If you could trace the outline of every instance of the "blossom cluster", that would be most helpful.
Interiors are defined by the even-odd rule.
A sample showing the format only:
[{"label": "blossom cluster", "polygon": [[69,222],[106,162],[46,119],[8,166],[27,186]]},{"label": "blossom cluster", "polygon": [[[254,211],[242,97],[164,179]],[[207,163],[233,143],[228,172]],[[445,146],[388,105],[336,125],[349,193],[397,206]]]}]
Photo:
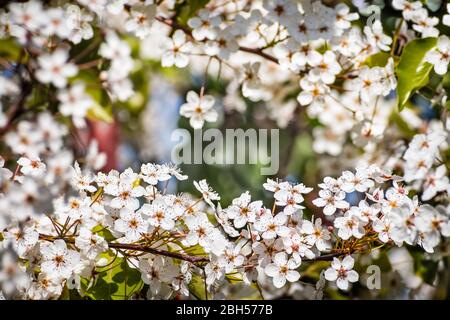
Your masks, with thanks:
[{"label": "blossom cluster", "polygon": [[[339,288],[346,290],[350,283],[358,280],[351,254],[367,252],[373,244],[379,243],[383,246],[419,245],[427,252],[433,253],[443,237],[450,237],[449,207],[444,205],[435,206],[419,202],[418,196],[408,197],[410,189],[402,184],[408,180],[376,165],[360,166],[354,171],[344,171],[339,178],[326,177],[319,185],[320,190],[312,203],[318,208],[323,208],[322,217],[308,216],[304,213],[305,197],[314,190],[301,184],[269,179],[262,187],[273,195],[273,205],[268,209],[261,200],[252,200],[249,192],[242,193],[226,208],[221,208],[219,195],[203,180],[193,183],[202,197],[197,200],[188,194],[170,194],[166,192],[169,181],[174,177],[179,180],[188,179],[178,168],[169,165],[143,164],[138,173],[129,168],[120,173],[116,170],[94,174],[86,167],[83,171],[76,161],[72,168],[70,152],[50,149],[60,140],[58,136],[50,139],[45,147],[47,164],[38,157],[43,154],[25,150],[26,155],[18,159],[15,172],[2,168],[2,198],[1,225],[3,240],[1,275],[2,293],[8,297],[36,299],[59,298],[64,286],[78,290],[82,296],[86,288],[80,285],[83,280],[94,276],[96,270],[108,264],[107,253],[111,250],[125,259],[129,268],[138,270],[144,283],[149,285],[147,297],[168,297],[178,294],[189,296],[189,285],[194,274],[204,272],[207,288],[213,295],[229,274],[239,274],[243,282],[249,285],[271,279],[268,287],[281,288],[289,282],[296,282],[300,279],[299,266],[329,253],[334,261],[324,274],[327,280],[336,281]],[[437,136],[446,134],[435,130],[427,135],[416,135],[405,153],[405,170],[408,170],[408,154],[419,145],[433,148]],[[442,191],[450,195],[450,184],[446,177],[424,185],[426,199]],[[67,160],[63,169],[63,161],[51,161],[64,156]],[[73,190],[58,196],[61,188]],[[198,253],[192,256],[188,254],[194,247]],[[90,159],[102,157],[94,152]],[[428,151],[428,155],[436,159],[437,155]],[[338,256],[345,256],[342,263]]]},{"label": "blossom cluster", "polygon": [[[241,97],[266,103],[270,116],[282,126],[286,126],[295,114],[295,101],[284,98],[290,91],[301,90],[297,97],[299,104],[308,107],[308,113],[314,116],[323,113],[330,99],[344,111],[364,113],[357,117],[346,116],[348,124],[353,120],[362,125],[352,131],[355,136],[365,138],[368,131],[379,132],[379,128],[372,130],[367,128],[375,119],[364,112],[377,104],[380,96],[387,96],[397,85],[394,73],[394,62],[391,58],[385,66],[369,67],[366,62],[369,57],[380,52],[389,52],[395,49],[397,39],[411,40],[417,37],[439,37],[437,46],[427,54],[426,60],[434,65],[436,73],[443,75],[448,69],[450,44],[447,35],[439,35],[439,18],[431,16],[420,1],[410,2],[406,0],[393,1],[392,6],[401,11],[403,18],[399,23],[394,38],[384,32],[381,20],[375,20],[361,29],[353,23],[361,16],[342,3],[333,8],[318,1],[297,3],[293,1],[281,0],[250,1],[248,6],[244,0],[231,4],[222,1],[212,2],[188,20],[186,27],[169,18],[173,3],[158,5],[152,1],[104,1],[85,1],[56,8],[46,8],[38,1],[11,4],[1,15],[1,37],[11,36],[27,47],[36,64],[31,70],[40,82],[53,85],[59,89],[60,112],[66,116],[72,116],[76,124],[81,126],[87,110],[94,103],[79,80],[71,81],[69,89],[65,90],[69,79],[78,79],[78,73],[91,64],[77,63],[80,57],[69,59],[66,41],[73,45],[94,38],[96,23],[103,29],[103,42],[98,48],[99,61],[93,60],[93,67],[108,61],[112,62],[98,74],[99,80],[108,93],[111,100],[126,101],[135,94],[129,76],[134,67],[129,45],[118,37],[119,32],[133,35],[143,40],[145,45],[151,46],[151,57],[161,59],[161,66],[183,68],[198,60],[208,73],[216,72],[218,63],[221,76],[230,80],[224,102],[226,106],[242,111],[245,106]],[[181,115],[193,119],[191,123],[194,128],[201,127],[205,121],[213,122],[217,120],[216,111],[209,106],[207,113],[201,105],[195,112],[181,110]],[[338,146],[344,143],[326,137],[341,136],[339,131],[327,127],[327,132],[316,131],[317,138]],[[278,92],[278,84],[290,83],[289,90]],[[335,88],[335,84],[342,82],[345,94]],[[349,108],[347,99],[355,100]],[[448,24],[447,14],[441,23]],[[347,97],[347,91],[354,93]]]},{"label": "blossom cluster", "polygon": [[[421,248],[429,256],[441,257],[450,233],[449,118],[446,82],[450,60],[450,42],[444,26],[450,26],[450,3],[435,16],[421,1],[394,0],[390,5],[398,15],[389,29],[379,16],[364,17],[371,7],[356,1],[331,5],[322,1],[268,0],[211,0],[195,10],[182,6],[196,1],[83,0],[60,2],[31,0],[0,7],[0,40],[12,48],[0,60],[0,295],[15,299],[58,299],[69,291],[91,299],[99,277],[113,268],[138,275],[139,289],[123,298],[222,298],[233,291],[230,284],[238,282],[267,298],[306,293],[302,277],[309,265],[318,261],[331,261],[317,281],[329,280],[344,291],[359,283],[358,256],[398,247]],[[120,108],[144,100],[134,75],[149,65],[159,72],[190,72],[202,87],[188,91],[178,112],[196,130],[208,125],[220,125],[224,114],[239,113],[256,121],[270,120],[272,126],[310,133],[312,151],[320,156],[316,164],[323,179],[317,186],[286,179],[269,178],[259,189],[267,198],[256,199],[247,190],[222,207],[222,195],[213,190],[205,179],[192,182],[200,197],[190,193],[175,194],[170,187],[189,178],[175,165],[145,162],[122,170],[102,171],[107,159],[95,139],[79,150],[77,134],[94,119],[105,117],[107,106],[118,110],[112,122],[126,118]],[[400,78],[403,53],[417,43],[426,45],[412,85]],[[421,111],[414,107],[413,98],[425,96],[430,101]],[[221,80],[223,97],[218,98],[211,79]],[[432,90],[429,98],[419,89]],[[200,294],[195,286],[202,283]]]}]

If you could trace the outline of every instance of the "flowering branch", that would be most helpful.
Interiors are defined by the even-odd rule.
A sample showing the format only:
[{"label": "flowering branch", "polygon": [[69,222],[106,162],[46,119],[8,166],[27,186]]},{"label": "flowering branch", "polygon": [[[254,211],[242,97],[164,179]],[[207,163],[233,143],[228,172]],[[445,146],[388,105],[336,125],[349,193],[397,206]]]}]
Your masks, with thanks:
[{"label": "flowering branch", "polygon": [[[278,59],[271,55],[264,52],[263,53],[263,49],[259,48],[250,48],[243,46],[239,46],[239,50],[245,52],[260,56],[261,57],[268,60],[278,64],[279,63]],[[160,22],[169,26],[176,30],[181,30],[186,34],[192,38],[192,34],[190,30],[176,22],[174,19],[165,18],[160,16],[158,16],[154,18]]]},{"label": "flowering branch", "polygon": [[[210,257],[200,256],[196,256],[154,248],[144,245],[112,242],[108,242],[108,247],[114,249],[118,249],[134,251],[150,253],[152,254],[165,256],[168,257],[193,263],[206,263],[210,261]],[[323,255],[310,259],[303,259],[304,262],[331,261],[333,258],[354,253],[355,250],[348,250],[344,251],[335,252]],[[61,238],[42,234],[40,234],[39,237],[40,239],[52,242]],[[72,239],[63,237],[63,239],[66,243],[73,244],[76,242]]]},{"label": "flowering branch", "polygon": [[208,257],[198,256],[192,256],[187,254],[183,254],[175,252],[165,251],[167,250],[158,249],[142,245],[134,244],[112,243],[107,243],[110,248],[130,250],[151,253],[157,255],[161,255],[172,258],[187,261],[193,263],[206,262],[210,261]]},{"label": "flowering branch", "polygon": [[239,50],[249,53],[253,54],[258,55],[266,59],[278,64],[279,63],[278,59],[264,52],[263,51],[262,49],[258,48],[250,48],[242,46],[241,47],[240,45]]},{"label": "flowering branch", "polygon": [[[119,243],[113,242],[108,242],[108,247],[110,248],[136,251],[149,253],[157,255],[160,255],[176,259],[190,262],[195,263],[208,262],[210,258],[201,256],[195,256],[154,248],[148,246],[136,244]],[[39,237],[42,240],[50,241],[52,242],[61,238],[47,235],[40,234]],[[62,239],[67,243],[74,244],[75,242],[73,239],[67,238]]]}]

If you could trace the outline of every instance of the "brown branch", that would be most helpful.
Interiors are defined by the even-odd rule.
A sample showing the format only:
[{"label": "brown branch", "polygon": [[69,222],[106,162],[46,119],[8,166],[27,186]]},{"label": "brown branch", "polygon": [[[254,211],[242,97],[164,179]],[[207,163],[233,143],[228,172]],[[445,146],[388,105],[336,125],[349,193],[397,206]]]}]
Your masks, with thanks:
[{"label": "brown branch", "polygon": [[98,67],[103,61],[103,59],[99,58],[101,59],[98,59],[87,62],[80,64],[77,66],[79,70],[89,69],[93,67]]},{"label": "brown branch", "polygon": [[334,257],[338,257],[343,256],[354,254],[362,254],[367,253],[372,251],[372,249],[369,250],[371,251],[367,251],[355,248],[351,248],[347,249],[344,249],[340,251],[333,252],[320,256],[316,257],[312,259],[306,259],[301,261],[304,262],[308,262],[325,261],[329,261],[333,260]]},{"label": "brown branch", "polygon": [[95,49],[98,49],[103,40],[103,37],[99,37],[94,40],[85,48],[78,54],[70,60],[72,61],[70,62],[76,63],[80,61],[88,55]]},{"label": "brown branch", "polygon": [[308,262],[325,261],[329,261],[333,260],[334,257],[338,257],[344,255],[351,254],[351,251],[350,253],[346,252],[334,252],[336,253],[332,253],[316,257],[315,258],[302,260],[302,262]]},{"label": "brown branch", "polygon": [[[119,243],[109,242],[108,244],[109,248],[127,250],[143,252],[151,253],[157,255],[161,255],[176,259],[181,260],[187,261],[192,263],[205,262],[209,262],[209,258],[204,256],[191,256],[191,255],[174,252],[169,251],[150,247],[144,245],[134,244]],[[307,259],[301,261],[305,262],[330,261],[335,257],[337,257],[353,253],[354,252],[336,252],[316,257],[312,259]],[[49,236],[45,235],[40,235],[40,239],[50,241],[52,242],[58,239],[58,237]],[[62,238],[67,243],[74,244],[74,239]]]},{"label": "brown branch", "polygon": [[239,49],[240,50],[244,52],[245,52],[257,55],[262,57],[277,64],[279,63],[278,59],[262,51],[262,49],[256,48],[251,48],[240,46]]},{"label": "brown branch", "polygon": [[168,26],[172,27],[174,29],[179,29],[183,31],[188,35],[191,37],[192,37],[192,35],[190,29],[183,26],[176,22],[176,21],[172,19],[159,16],[156,16],[155,19],[160,22],[167,25]]},{"label": "brown branch", "polygon": [[[184,31],[192,40],[192,34],[190,29],[177,23],[174,19],[165,18],[160,16],[156,16],[155,18],[156,20],[173,28],[174,29],[178,29]],[[279,63],[278,59],[266,53],[260,48],[251,48],[240,46],[239,49],[241,51],[260,56],[261,57],[278,64]]]},{"label": "brown branch", "polygon": [[[204,256],[191,256],[191,255],[174,252],[169,251],[150,247],[144,245],[134,244],[119,243],[109,242],[108,244],[109,248],[127,250],[143,252],[151,253],[157,255],[161,255],[176,259],[181,260],[187,261],[192,263],[205,262],[209,262],[209,258]],[[64,240],[67,243],[73,244],[75,243],[74,239],[57,237],[46,235],[40,234],[39,239],[53,242],[54,241],[60,239]]]},{"label": "brown branch", "polygon": [[[143,245],[137,244],[118,243],[112,242],[108,243],[109,248],[143,252],[164,256],[193,263],[205,262],[209,262],[209,258],[204,256],[195,256],[154,248]],[[331,253],[316,257],[312,259],[307,259],[301,261],[305,262],[330,261],[335,257],[337,257],[354,253],[354,251],[347,252],[346,250],[341,252],[337,252]],[[68,243],[73,244],[75,243],[74,239],[40,234],[39,237],[40,240],[44,240],[52,242],[56,240],[61,239]]]},{"label": "brown branch", "polygon": [[157,255],[161,255],[169,257],[176,259],[187,261],[192,263],[201,262],[209,262],[209,258],[202,256],[193,256],[186,254],[177,253],[145,246],[141,245],[134,244],[112,243],[108,243],[109,247],[111,248],[129,250],[145,252],[150,253]]}]

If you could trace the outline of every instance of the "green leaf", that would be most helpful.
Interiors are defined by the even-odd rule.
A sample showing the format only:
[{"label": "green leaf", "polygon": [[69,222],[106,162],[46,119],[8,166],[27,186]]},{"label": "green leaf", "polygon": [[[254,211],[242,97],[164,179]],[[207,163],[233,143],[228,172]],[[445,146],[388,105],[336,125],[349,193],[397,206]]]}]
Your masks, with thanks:
[{"label": "green leaf", "polygon": [[437,42],[437,38],[425,38],[423,39],[416,39],[408,43],[405,47],[402,54],[396,71],[398,79],[398,86],[397,90],[398,98],[398,106],[399,110],[403,109],[406,103],[414,92],[427,84],[429,79],[429,74],[433,67],[431,64],[424,61],[425,54],[435,47]]},{"label": "green leaf", "polygon": [[197,245],[188,247],[186,247],[182,245],[181,246],[186,254],[193,256],[207,256],[207,255],[202,247],[198,244]]},{"label": "green leaf", "polygon": [[124,300],[129,299],[131,295],[141,290],[143,286],[143,282],[139,271],[130,267],[124,259],[116,257],[110,250],[109,252],[103,255],[111,265],[108,265],[100,269],[94,280],[93,284],[89,287],[89,280],[83,278],[81,282],[82,287],[85,296],[95,300]]},{"label": "green leaf", "polygon": [[191,282],[190,282],[188,287],[191,294],[196,298],[200,300],[206,300],[205,289],[205,283],[204,278],[197,274],[193,274]]},{"label": "green leaf", "polygon": [[91,120],[97,120],[109,123],[113,123],[113,118],[111,110],[109,109],[104,108],[99,104],[95,102],[88,110],[87,113],[87,117]]},{"label": "green leaf", "polygon": [[187,25],[187,21],[197,13],[197,11],[205,7],[209,2],[209,0],[187,0],[183,2],[179,5],[179,6],[175,8],[177,15],[178,22],[183,25]]},{"label": "green leaf", "polygon": [[243,278],[241,274],[237,273],[235,274],[226,274],[225,277],[228,282],[232,284],[239,283],[243,282]]},{"label": "green leaf", "polygon": [[21,48],[20,47],[16,41],[10,38],[6,39],[0,39],[0,57],[4,58],[9,61],[17,61],[19,57]]},{"label": "green leaf", "polygon": [[414,262],[414,269],[416,274],[422,278],[424,282],[432,286],[435,281],[438,270],[438,261],[433,260],[425,258],[423,253],[422,248],[411,248],[409,251],[413,258]]},{"label": "green leaf", "polygon": [[363,63],[363,65],[366,65],[371,68],[374,67],[385,67],[387,63],[390,56],[388,53],[384,52],[379,52],[368,57]]},{"label": "green leaf", "polygon": [[320,54],[324,54],[325,52],[329,50],[329,47],[326,41],[325,43],[316,49]]},{"label": "green leaf", "polygon": [[59,298],[59,300],[70,300],[70,292],[68,288],[66,287],[68,286],[64,286],[61,294]]},{"label": "green leaf", "polygon": [[114,240],[115,240],[115,238],[110,231],[106,228],[103,226],[99,225],[95,227],[94,227],[92,231],[105,239],[106,241],[110,242]]}]

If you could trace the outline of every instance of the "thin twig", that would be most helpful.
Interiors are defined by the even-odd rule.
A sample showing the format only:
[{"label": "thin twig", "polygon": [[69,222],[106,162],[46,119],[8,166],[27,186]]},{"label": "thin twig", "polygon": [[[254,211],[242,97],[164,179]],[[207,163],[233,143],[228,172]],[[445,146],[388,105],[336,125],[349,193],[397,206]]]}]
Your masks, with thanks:
[{"label": "thin twig", "polygon": [[262,49],[256,48],[251,48],[240,46],[239,49],[241,51],[258,55],[264,58],[277,64],[279,63],[278,59],[262,51]]},{"label": "thin twig", "polygon": [[[185,254],[158,249],[150,247],[144,245],[134,244],[119,243],[109,242],[108,244],[109,248],[144,252],[151,253],[157,255],[161,255],[173,258],[175,259],[187,261],[193,263],[205,262],[209,262],[209,258],[204,256],[193,256]],[[45,235],[40,235],[40,239],[49,241],[53,241],[59,238],[51,236]],[[64,238],[63,240],[68,243],[74,243],[73,239]]]},{"label": "thin twig", "polygon": [[[192,38],[192,35],[190,29],[183,26],[178,23],[173,19],[170,19],[159,16],[158,16],[154,18],[156,19],[156,20],[173,28],[176,29],[184,31],[186,34]],[[278,59],[262,51],[262,49],[258,48],[251,48],[240,46],[239,49],[241,51],[257,55],[262,57],[268,60],[278,64]]]}]

